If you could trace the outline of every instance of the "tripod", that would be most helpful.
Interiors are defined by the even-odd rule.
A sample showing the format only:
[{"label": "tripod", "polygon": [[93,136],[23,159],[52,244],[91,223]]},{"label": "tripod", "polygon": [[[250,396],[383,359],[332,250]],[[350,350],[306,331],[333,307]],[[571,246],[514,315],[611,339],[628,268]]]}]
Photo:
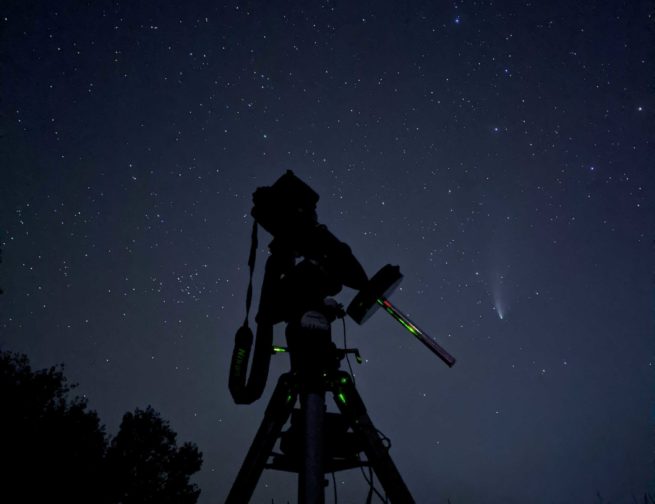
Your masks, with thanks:
[{"label": "tripod", "polygon": [[[227,498],[227,503],[240,504],[249,502],[264,467],[298,473],[298,499],[301,504],[324,504],[325,472],[368,466],[375,471],[386,493],[395,504],[414,503],[413,499],[389,455],[388,450],[368,415],[350,374],[339,370],[341,360],[353,349],[338,349],[331,340],[330,323],[345,316],[342,307],[327,297],[337,295],[344,286],[358,291],[347,310],[348,316],[361,325],[377,310],[382,308],[451,368],[456,360],[387,299],[402,278],[399,267],[387,264],[370,279],[348,245],[342,242],[317,220],[316,205],[320,196],[289,170],[271,186],[259,187],[253,195],[252,215],[254,219],[249,259],[250,279],[246,296],[246,319],[236,333],[228,384],[232,397],[237,404],[249,404],[259,399],[265,387],[273,343],[273,326],[283,321],[287,323],[286,334],[292,369],[281,376],[265,411],[264,418]],[[247,323],[252,299],[252,281],[257,249],[257,230],[259,224],[272,235],[256,320],[256,339]],[[339,413],[327,413],[324,405],[326,392],[333,394]],[[279,437],[281,454],[272,452]],[[281,430],[290,418],[292,424],[286,432]],[[367,460],[362,462],[359,456],[364,451]],[[250,360],[253,340],[257,341]]]},{"label": "tripod", "polygon": [[[372,467],[392,503],[414,503],[413,498],[391,458],[381,437],[368,415],[364,404],[354,385],[350,374],[339,369],[340,363],[348,353],[359,353],[353,349],[338,349],[331,340],[330,327],[331,320],[324,312],[312,311],[304,314],[298,321],[288,323],[286,334],[291,362],[291,371],[281,375],[265,411],[264,417],[235,481],[226,500],[227,504],[242,504],[249,502],[264,468],[298,473],[298,500],[300,504],[324,504],[325,474],[358,467]],[[327,413],[325,406],[326,391],[332,394],[339,413]],[[290,418],[292,426],[285,433],[281,430]],[[281,453],[272,452],[279,437]],[[366,462],[360,459],[360,452],[365,452]],[[300,409],[294,409],[299,397]]]}]

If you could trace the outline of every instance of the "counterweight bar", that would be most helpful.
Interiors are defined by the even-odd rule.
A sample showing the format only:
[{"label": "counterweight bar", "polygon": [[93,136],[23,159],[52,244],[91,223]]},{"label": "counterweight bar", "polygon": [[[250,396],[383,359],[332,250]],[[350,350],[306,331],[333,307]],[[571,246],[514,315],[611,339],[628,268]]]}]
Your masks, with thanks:
[{"label": "counterweight bar", "polygon": [[377,303],[405,328],[418,339],[450,367],[454,366],[456,359],[451,355],[433,339],[414,324],[411,320],[384,297],[377,298]]}]

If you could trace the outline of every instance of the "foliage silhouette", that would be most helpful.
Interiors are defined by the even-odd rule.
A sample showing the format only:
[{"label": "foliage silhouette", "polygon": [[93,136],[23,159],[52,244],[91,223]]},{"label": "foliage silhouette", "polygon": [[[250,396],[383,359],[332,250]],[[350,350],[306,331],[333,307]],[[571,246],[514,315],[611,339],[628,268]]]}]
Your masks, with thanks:
[{"label": "foliage silhouette", "polygon": [[187,443],[177,448],[176,434],[152,407],[125,414],[118,434],[112,439],[107,436],[96,412],[88,410],[86,398],[68,397],[74,386],[69,385],[63,373],[63,366],[33,371],[25,355],[0,352],[0,399],[3,405],[0,420],[0,462],[3,468],[3,487],[0,491],[0,502],[66,502],[70,504],[94,502],[99,504],[166,503],[194,504],[200,492],[197,486],[189,483],[190,476],[201,468],[202,456],[195,445]]},{"label": "foliage silhouette", "polygon": [[176,435],[152,408],[148,407],[145,411],[137,409],[134,413],[126,413],[123,418],[119,433],[111,442],[106,459],[109,472],[113,479],[111,488],[115,490],[113,501],[125,504],[144,504],[148,503],[171,504],[192,504],[196,502],[200,492],[194,485],[189,485],[189,476],[199,470],[201,465],[201,456],[194,444],[186,443],[179,448],[176,447]]}]

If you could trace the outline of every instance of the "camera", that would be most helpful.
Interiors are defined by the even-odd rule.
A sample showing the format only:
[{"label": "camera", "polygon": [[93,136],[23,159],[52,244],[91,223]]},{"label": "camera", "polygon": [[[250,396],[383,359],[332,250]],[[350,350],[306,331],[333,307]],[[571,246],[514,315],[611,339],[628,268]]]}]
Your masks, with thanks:
[{"label": "camera", "polygon": [[317,225],[316,205],[320,196],[290,170],[283,174],[272,186],[260,187],[253,193],[253,201],[254,205],[251,214],[260,225],[273,236],[282,240],[293,241],[299,241],[308,230]]}]

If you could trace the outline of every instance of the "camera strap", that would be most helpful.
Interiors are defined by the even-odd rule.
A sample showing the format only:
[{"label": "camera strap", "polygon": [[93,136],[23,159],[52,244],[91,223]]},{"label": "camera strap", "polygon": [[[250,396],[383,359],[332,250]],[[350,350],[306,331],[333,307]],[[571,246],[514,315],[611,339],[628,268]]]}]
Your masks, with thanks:
[{"label": "camera strap", "polygon": [[[249,283],[246,298],[246,316],[243,324],[237,331],[231,360],[228,386],[234,401],[238,404],[250,404],[259,398],[264,390],[268,374],[273,337],[273,323],[259,321],[256,325],[256,339],[250,374],[248,368],[254,337],[253,332],[249,327],[249,313],[252,301],[252,283],[258,244],[257,233],[258,225],[255,219],[252,230],[251,241],[251,246],[248,263],[249,269]],[[270,285],[272,277],[276,275],[276,263],[269,258],[264,275],[264,286]]]},{"label": "camera strap", "polygon": [[249,327],[249,313],[252,301],[252,290],[253,292],[252,282],[256,259],[256,255],[258,246],[258,236],[257,238],[258,225],[256,220],[254,220],[251,236],[251,245],[248,262],[249,270],[249,281],[246,298],[246,314],[244,322],[244,327]]}]

